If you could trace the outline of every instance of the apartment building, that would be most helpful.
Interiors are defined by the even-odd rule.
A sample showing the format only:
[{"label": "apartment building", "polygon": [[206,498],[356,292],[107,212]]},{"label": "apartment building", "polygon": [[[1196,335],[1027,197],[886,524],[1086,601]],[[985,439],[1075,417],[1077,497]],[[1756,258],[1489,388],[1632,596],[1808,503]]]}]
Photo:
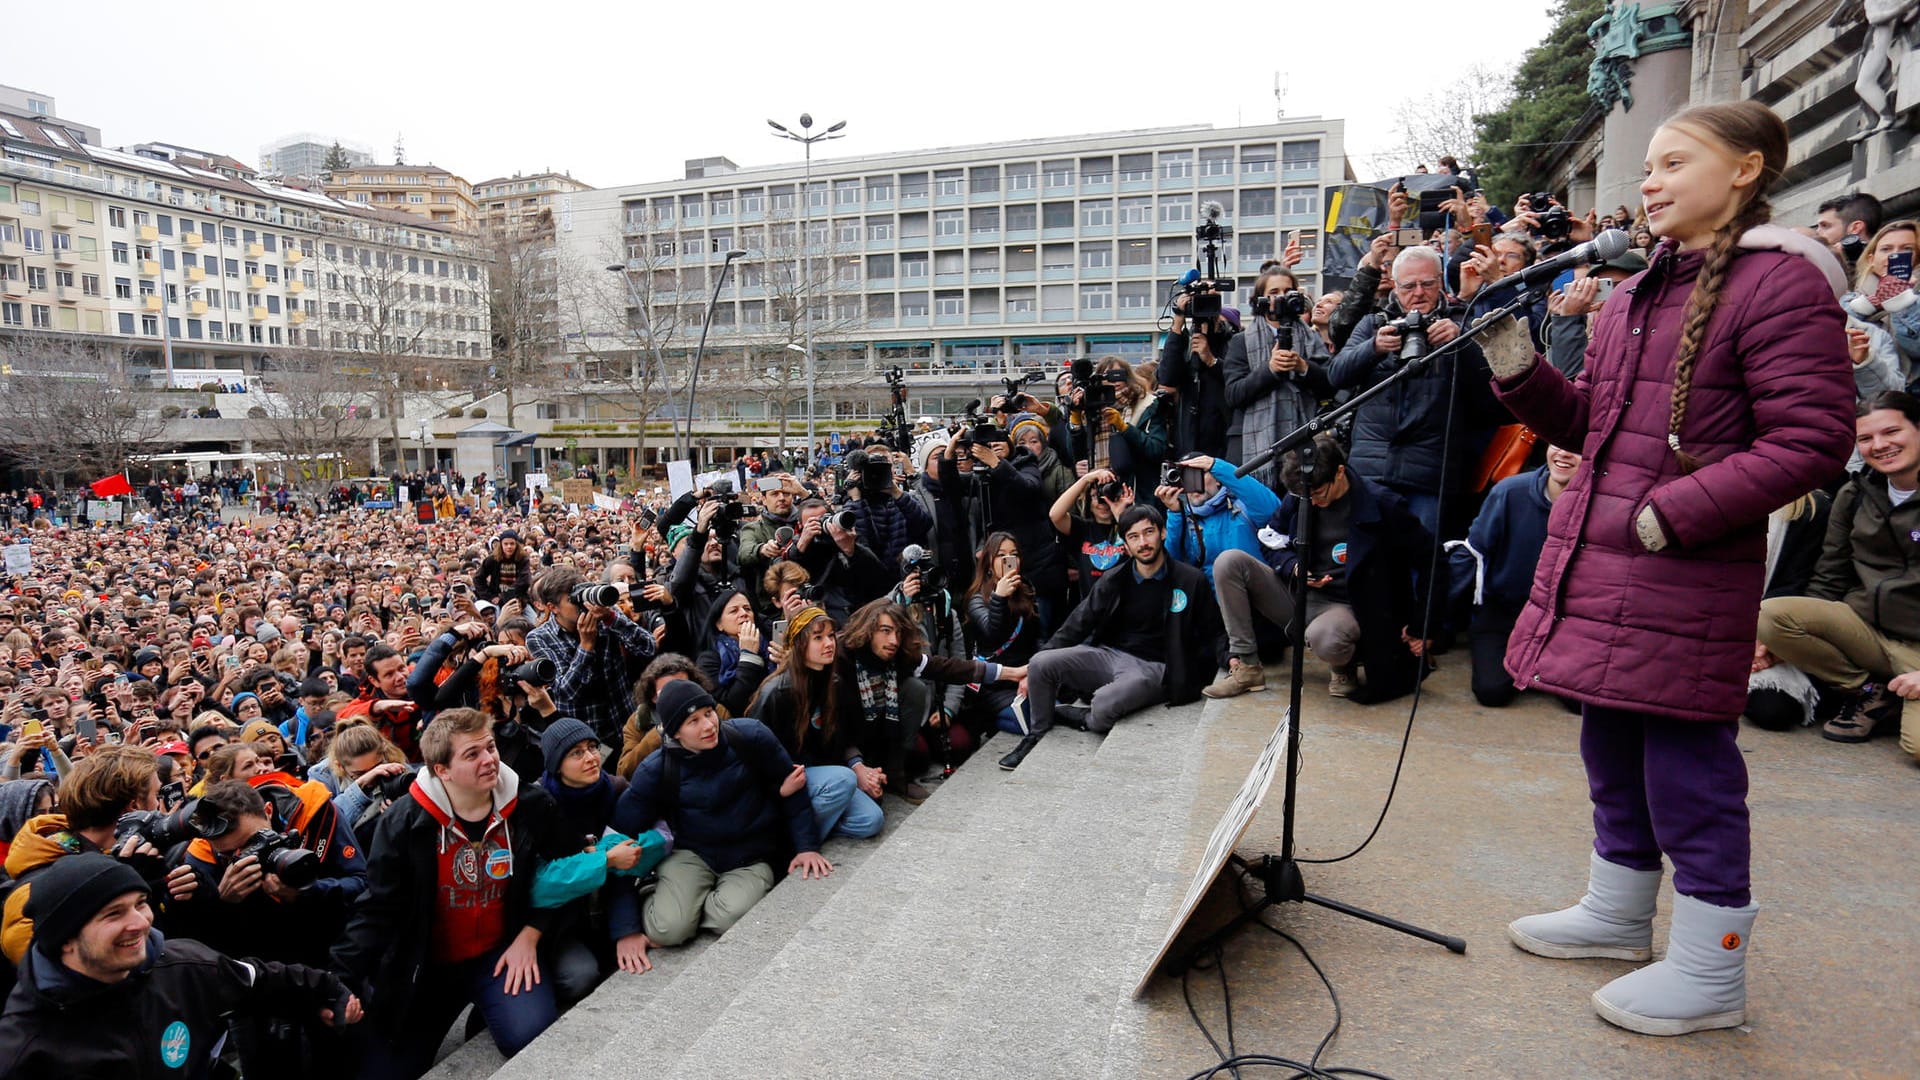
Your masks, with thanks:
[{"label": "apartment building", "polygon": [[176,146],[166,158],[81,144],[58,124],[0,117],[0,340],[77,339],[123,347],[137,381],[185,386],[241,380],[262,370],[263,361],[300,348],[414,357],[423,369],[444,359],[484,361],[489,353],[487,265],[464,236],[413,217],[371,209],[232,172],[229,159],[204,160]]},{"label": "apartment building", "polygon": [[[1114,353],[1139,363],[1157,356],[1163,312],[1180,276],[1200,260],[1195,228],[1211,203],[1235,233],[1220,246],[1218,271],[1241,281],[1234,301],[1244,308],[1253,273],[1295,236],[1308,253],[1298,269],[1304,288],[1318,289],[1323,191],[1351,178],[1341,121],[1304,118],[1251,128],[1179,127],[813,161],[760,168],[688,168],[688,178],[575,194],[572,222],[559,232],[563,259],[577,273],[627,279],[627,317],[586,318],[567,332],[574,373],[588,381],[620,374],[629,364],[659,362],[678,396],[652,415],[674,416],[707,306],[718,286],[702,368],[695,429],[710,446],[771,445],[766,433],[783,414],[804,432],[804,321],[792,316],[804,305],[812,314],[818,420],[827,429],[872,427],[890,405],[881,373],[898,366],[906,375],[911,415],[954,416],[1005,378],[1056,374],[1073,358]],[[551,406],[555,419],[587,421],[614,415],[585,399]],[[721,283],[726,251],[746,251]],[[624,276],[603,271],[625,259]]]},{"label": "apartment building", "polygon": [[42,120],[60,124],[80,141],[92,145],[99,145],[102,141],[100,129],[59,118],[55,96],[36,91],[0,84],[0,115],[37,121]]},{"label": "apartment building", "polygon": [[541,223],[558,218],[570,209],[571,201],[566,196],[579,192],[592,190],[592,186],[577,180],[567,173],[550,171],[529,175],[517,174],[485,181],[472,186],[482,228],[493,231],[518,232],[542,227]]},{"label": "apartment building", "polygon": [[303,181],[316,182],[327,174],[326,163],[335,146],[339,146],[349,167],[357,168],[372,165],[375,160],[370,150],[358,143],[310,132],[302,132],[285,136],[261,147],[259,172],[263,175]]},{"label": "apartment building", "polygon": [[464,179],[434,165],[370,165],[336,173],[324,180],[323,189],[327,195],[344,202],[355,203],[377,210],[398,211],[461,232],[473,231],[477,224],[477,209],[471,185]]}]

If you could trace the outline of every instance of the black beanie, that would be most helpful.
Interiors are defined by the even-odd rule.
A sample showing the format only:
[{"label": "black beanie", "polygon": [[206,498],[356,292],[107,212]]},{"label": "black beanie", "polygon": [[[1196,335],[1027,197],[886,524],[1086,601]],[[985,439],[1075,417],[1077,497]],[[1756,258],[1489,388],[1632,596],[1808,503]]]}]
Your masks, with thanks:
[{"label": "black beanie", "polygon": [[572,749],[583,741],[598,741],[598,737],[591,727],[576,718],[564,717],[553,721],[539,738],[546,773],[557,777],[563,762]]},{"label": "black beanie", "polygon": [[670,682],[658,692],[655,708],[655,714],[663,733],[668,736],[675,736],[682,725],[691,714],[700,709],[715,706],[715,701],[698,683],[690,679],[678,679]]},{"label": "black beanie", "polygon": [[149,887],[137,872],[115,858],[95,852],[62,856],[30,879],[30,891],[23,912],[33,922],[33,944],[45,955],[57,961],[65,944],[79,935],[83,928],[107,905],[120,896],[134,892],[150,895]]}]

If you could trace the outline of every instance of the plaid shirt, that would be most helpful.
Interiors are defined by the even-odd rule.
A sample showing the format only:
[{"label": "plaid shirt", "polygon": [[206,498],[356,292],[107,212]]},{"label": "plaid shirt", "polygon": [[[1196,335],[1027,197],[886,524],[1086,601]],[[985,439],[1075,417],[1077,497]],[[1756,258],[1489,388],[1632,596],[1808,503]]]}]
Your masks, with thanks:
[{"label": "plaid shirt", "polygon": [[602,741],[617,746],[622,726],[633,710],[632,686],[656,652],[653,636],[623,614],[617,614],[613,622],[601,625],[595,649],[582,650],[576,635],[563,629],[553,617],[535,628],[527,637],[527,647],[533,655],[554,662],[557,673],[549,691],[561,715],[577,718],[593,728]]}]

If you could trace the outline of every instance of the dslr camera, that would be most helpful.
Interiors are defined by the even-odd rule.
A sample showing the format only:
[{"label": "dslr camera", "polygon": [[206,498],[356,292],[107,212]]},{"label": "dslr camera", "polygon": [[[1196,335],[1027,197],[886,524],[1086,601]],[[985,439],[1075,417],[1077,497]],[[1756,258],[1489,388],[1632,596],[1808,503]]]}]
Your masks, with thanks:
[{"label": "dslr camera", "polygon": [[1253,311],[1256,316],[1276,321],[1304,320],[1311,311],[1311,305],[1304,293],[1297,290],[1289,290],[1281,294],[1256,297],[1253,302]]},{"label": "dslr camera", "polygon": [[1428,329],[1437,320],[1437,316],[1417,311],[1409,311],[1401,317],[1385,324],[1385,328],[1393,330],[1402,337],[1402,345],[1396,356],[1402,364],[1425,356],[1429,351]]},{"label": "dslr camera", "polygon": [[[303,889],[313,884],[319,876],[320,861],[316,852],[301,846],[298,837],[268,829],[259,831],[234,853],[235,860],[249,856],[255,856],[263,870],[276,875],[290,888]],[[413,779],[410,775],[405,778],[410,786]]]},{"label": "dslr camera", "polygon": [[587,582],[574,586],[569,595],[575,604],[584,607],[595,606],[611,608],[619,603],[621,596],[619,589],[611,583],[597,582]]},{"label": "dslr camera", "polygon": [[131,811],[121,816],[115,824],[114,835],[116,846],[131,836],[137,835],[163,855],[171,849],[195,838],[199,835],[191,820],[199,800],[193,800],[173,810]]},{"label": "dslr camera", "polygon": [[1548,240],[1565,240],[1571,235],[1571,214],[1565,207],[1552,204],[1552,192],[1535,192],[1528,195],[1529,205],[1540,224],[1539,235]]}]

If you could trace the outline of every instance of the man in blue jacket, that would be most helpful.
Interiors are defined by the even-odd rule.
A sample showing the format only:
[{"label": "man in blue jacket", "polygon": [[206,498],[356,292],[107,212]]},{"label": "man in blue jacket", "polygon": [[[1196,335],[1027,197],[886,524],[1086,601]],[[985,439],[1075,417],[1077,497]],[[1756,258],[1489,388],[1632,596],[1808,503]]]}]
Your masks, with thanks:
[{"label": "man in blue jacket", "polygon": [[1279,507],[1279,498],[1255,476],[1236,477],[1234,464],[1201,454],[1181,461],[1180,466],[1204,470],[1199,498],[1183,497],[1180,485],[1161,485],[1154,493],[1168,510],[1166,550],[1173,559],[1200,567],[1211,583],[1217,558],[1231,550],[1255,556],[1261,551],[1257,532]]},{"label": "man in blue jacket", "polygon": [[805,768],[795,765],[777,737],[756,719],[720,720],[714,699],[695,681],[675,680],[660,690],[655,707],[664,745],[641,762],[615,808],[611,827],[625,835],[638,835],[664,819],[673,831],[675,850],[658,867],[658,886],[641,911],[633,893],[617,893],[608,917],[622,968],[642,970],[647,947],[682,945],[703,928],[721,934],[745,915],[776,883],[775,865],[806,878],[827,876],[833,867],[819,852],[817,827],[805,789]]}]

